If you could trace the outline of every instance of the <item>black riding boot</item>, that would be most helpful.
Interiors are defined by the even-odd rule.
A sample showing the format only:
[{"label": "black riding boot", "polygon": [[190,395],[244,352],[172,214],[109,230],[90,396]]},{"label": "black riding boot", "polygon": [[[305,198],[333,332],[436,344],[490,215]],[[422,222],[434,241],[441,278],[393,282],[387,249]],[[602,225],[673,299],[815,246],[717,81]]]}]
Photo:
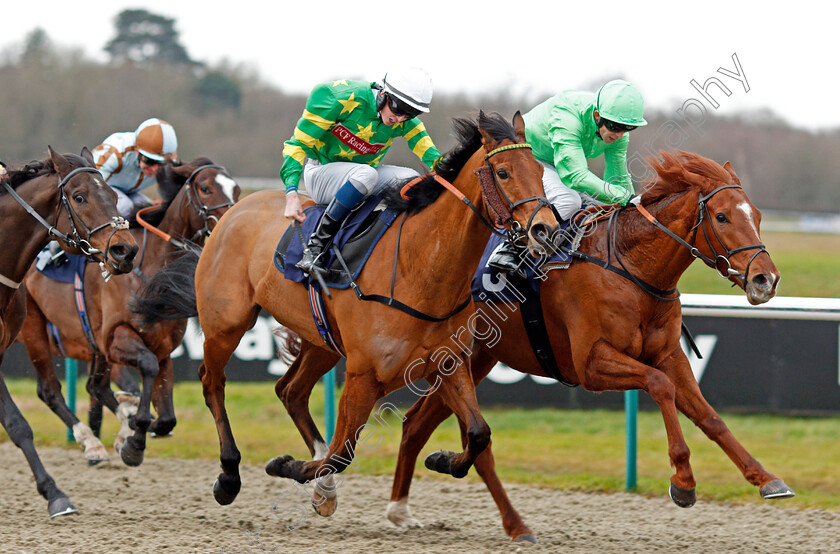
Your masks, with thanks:
[{"label": "black riding boot", "polygon": [[511,241],[506,240],[498,250],[492,254],[488,261],[488,266],[502,273],[511,273],[517,270],[524,254],[524,249]]},{"label": "black riding boot", "polygon": [[340,228],[344,218],[335,219],[330,215],[334,210],[330,210],[330,206],[337,201],[333,200],[323,215],[318,225],[310,238],[307,246],[304,250],[302,258],[295,266],[306,273],[312,273],[316,270],[324,271],[322,254],[330,245],[336,233]]}]

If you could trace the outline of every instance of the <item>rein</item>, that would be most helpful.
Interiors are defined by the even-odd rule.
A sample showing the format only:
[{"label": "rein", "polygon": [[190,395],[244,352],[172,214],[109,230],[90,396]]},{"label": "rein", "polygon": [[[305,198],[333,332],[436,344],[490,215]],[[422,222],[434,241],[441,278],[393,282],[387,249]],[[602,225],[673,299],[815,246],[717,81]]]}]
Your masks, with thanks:
[{"label": "rein", "polygon": [[[111,220],[93,228],[89,228],[73,209],[68,199],[64,186],[75,176],[82,173],[93,173],[101,175],[97,169],[92,167],[78,167],[59,179],[57,186],[60,192],[59,209],[55,216],[57,220],[62,208],[67,211],[71,234],[65,234],[49,223],[10,186],[5,179],[3,185],[16,202],[22,206],[28,214],[48,230],[48,236],[53,236],[62,241],[70,247],[79,249],[84,256],[96,261],[94,257],[97,254],[104,254],[104,259],[100,262],[100,266],[108,263],[108,246],[105,252],[92,247],[89,240],[93,234],[109,226],[113,228],[107,242],[109,247],[112,239],[117,230],[128,229],[128,223],[123,217],[117,216],[112,217]],[[20,286],[20,282],[16,282],[0,274],[0,283],[16,289]],[[76,224],[77,219],[78,224],[86,233],[86,238],[82,238]]]},{"label": "rein", "polygon": [[[535,200],[538,204],[530,216],[524,232],[526,235],[537,212],[542,206],[549,206],[548,201],[543,197],[531,197],[512,203],[504,193],[498,181],[495,169],[489,161],[491,157],[502,151],[523,148],[532,149],[529,143],[518,143],[497,148],[484,155],[484,165],[474,172],[478,175],[484,201],[491,210],[494,204],[499,211],[494,211],[495,219],[498,225],[491,224],[480,211],[460,190],[436,173],[432,174],[437,182],[470,208],[483,224],[493,233],[504,236],[499,230],[500,224],[509,223],[512,227],[511,232],[515,235],[523,235],[523,229],[513,218],[512,213],[516,207]],[[376,294],[365,294],[354,280],[348,266],[336,246],[332,247],[334,254],[350,280],[350,285],[360,301],[374,301],[397,309],[417,319],[434,322],[445,321],[465,309],[471,303],[471,296],[468,291],[467,298],[449,313],[440,317],[427,314],[405,304],[394,298],[394,291],[401,234],[406,215],[403,213],[398,230],[392,276],[391,293],[389,297]],[[407,194],[410,189],[424,179],[421,175],[403,186],[400,192],[402,199],[408,200]],[[487,177],[488,173],[492,175],[492,181]]]}]

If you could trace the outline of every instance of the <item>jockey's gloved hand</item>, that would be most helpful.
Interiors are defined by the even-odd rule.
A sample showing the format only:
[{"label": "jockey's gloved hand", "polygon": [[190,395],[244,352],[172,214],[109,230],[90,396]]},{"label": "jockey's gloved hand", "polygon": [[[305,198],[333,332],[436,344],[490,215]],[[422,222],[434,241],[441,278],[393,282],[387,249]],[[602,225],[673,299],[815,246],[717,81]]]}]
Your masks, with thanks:
[{"label": "jockey's gloved hand", "polygon": [[444,160],[445,156],[442,155],[436,159],[432,162],[431,168],[432,172],[435,172],[439,166]]},{"label": "jockey's gloved hand", "polygon": [[629,206],[633,205],[637,206],[641,204],[641,195],[631,195],[626,201],[624,204],[625,206]]}]

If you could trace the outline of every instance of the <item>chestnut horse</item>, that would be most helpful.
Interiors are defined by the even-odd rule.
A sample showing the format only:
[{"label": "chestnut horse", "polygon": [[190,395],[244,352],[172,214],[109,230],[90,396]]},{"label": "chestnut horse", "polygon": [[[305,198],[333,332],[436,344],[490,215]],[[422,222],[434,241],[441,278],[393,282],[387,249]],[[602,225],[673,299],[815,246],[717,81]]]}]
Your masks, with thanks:
[{"label": "chestnut horse", "polygon": [[[694,477],[689,462],[689,452],[678,423],[677,410],[683,413],[720,446],[764,498],[781,498],[795,495],[785,483],[767,471],[747,452],[704,398],[680,345],[681,312],[677,294],[657,295],[675,290],[679,277],[698,256],[744,290],[751,305],[764,303],[774,296],[779,274],[759,237],[760,214],[744,192],[729,162],[723,166],[695,154],[676,152],[653,164],[659,178],[647,186],[641,198],[641,206],[618,210],[611,224],[600,224],[582,240],[578,251],[611,264],[619,262],[627,277],[593,263],[576,262],[567,270],[549,271],[540,286],[542,310],[560,378],[591,391],[643,389],[648,392],[660,408],[668,436],[670,461],[675,470],[668,493],[677,505],[688,508],[696,501]],[[437,426],[453,413],[439,395],[422,396],[405,415],[403,435],[387,517],[398,526],[420,526],[408,507],[408,494],[417,456]],[[479,383],[498,361],[527,374],[552,377],[529,347],[529,338],[515,304],[494,309],[479,301],[475,306],[486,314],[506,315],[493,319],[499,330],[492,345],[479,339],[472,354],[471,370],[474,382]],[[308,397],[316,381],[338,361],[334,354],[302,340],[298,357],[277,384],[277,391],[307,441],[318,432],[308,412]],[[474,463],[501,511],[505,532],[515,540],[537,540],[511,504],[495,471],[490,446]]]},{"label": "chestnut horse", "polygon": [[[525,230],[529,248],[537,252],[545,246],[538,237],[551,235],[558,223],[542,195],[542,169],[524,140],[524,122],[517,112],[512,126],[499,116],[480,114],[477,123],[463,119],[454,120],[460,142],[439,167],[437,177],[450,181],[458,195],[444,192],[433,174],[425,177],[411,189],[403,189],[403,219],[386,231],[357,281],[358,290],[391,292],[393,298],[430,317],[423,319],[381,303],[361,301],[351,289],[334,290],[325,303],[326,316],[347,359],[347,380],[339,405],[337,431],[327,451],[323,443],[310,447],[315,461],[295,461],[289,454],[272,459],[265,468],[270,475],[295,479],[301,483],[343,471],[353,458],[357,437],[378,399],[418,379],[441,376],[441,394],[450,408],[469,424],[465,451],[446,460],[446,470],[462,477],[489,442],[490,429],[479,413],[469,370],[469,360],[459,346],[446,346],[452,336],[471,324],[468,306],[470,281],[491,231],[490,210],[509,210],[506,224]],[[225,365],[245,332],[253,325],[262,307],[283,324],[311,342],[322,340],[313,318],[306,288],[285,278],[273,265],[274,250],[289,223],[282,217],[286,197],[280,191],[265,191],[248,196],[223,217],[199,258],[194,274],[198,316],[205,336],[204,361],[199,369],[206,401],[214,417],[220,441],[222,471],[214,486],[214,496],[221,505],[232,502],[240,490],[239,455],[224,405]],[[391,189],[391,202],[399,199],[399,189]],[[324,490],[324,503],[335,492]],[[174,297],[181,298],[181,291],[167,290]],[[489,182],[480,180],[479,173],[490,176]]]},{"label": "chestnut horse", "polygon": [[[163,203],[145,208],[135,218],[144,227],[132,225],[135,239],[143,245],[135,272],[106,282],[96,272],[86,271],[84,291],[90,327],[89,335],[84,330],[76,308],[74,284],[55,281],[33,268],[26,275],[27,315],[20,337],[38,374],[38,395],[72,430],[77,441],[85,450],[85,456],[91,465],[107,459],[107,451],[98,438],[103,403],[121,418],[122,428],[113,446],[127,465],[135,466],[142,463],[147,429],[162,437],[170,433],[176,423],[172,397],[173,367],[170,354],[181,342],[186,326],[186,320],[160,322],[152,325],[143,325],[138,316],[130,311],[130,301],[147,280],[164,266],[168,258],[185,248],[184,239],[203,242],[221,216],[238,198],[239,188],[223,168],[204,157],[182,165],[164,165],[156,175]],[[91,428],[81,422],[66,405],[53,369],[51,353],[79,360],[90,360],[90,374],[86,388],[91,395]],[[110,389],[110,363],[136,368],[143,379],[139,405],[134,397],[121,395],[119,403]],[[50,321],[58,331],[63,354],[51,339],[46,326]],[[150,400],[155,400],[158,415],[151,427]],[[134,433],[129,429],[128,416],[135,410]]]},{"label": "chestnut horse", "polygon": [[[93,166],[92,157],[86,147],[80,156],[58,154],[49,147],[49,157],[44,160],[33,162],[0,178],[0,234],[6,244],[0,251],[0,359],[18,334],[25,316],[25,299],[20,283],[38,253],[54,237],[59,239],[63,248],[72,253],[82,253],[99,262],[104,272],[118,274],[130,271],[138,248],[116,208],[116,195]],[[34,475],[38,492],[47,499],[50,518],[77,511],[71,501],[56,485],[41,463],[34,446],[32,431],[12,399],[0,374],[0,421],[14,444],[22,450]]]}]

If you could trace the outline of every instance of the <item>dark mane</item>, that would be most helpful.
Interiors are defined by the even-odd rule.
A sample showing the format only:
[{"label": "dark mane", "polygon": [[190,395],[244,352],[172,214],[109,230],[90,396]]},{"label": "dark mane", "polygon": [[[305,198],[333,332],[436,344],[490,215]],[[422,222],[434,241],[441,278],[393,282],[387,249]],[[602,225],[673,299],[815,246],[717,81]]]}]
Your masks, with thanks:
[{"label": "dark mane", "polygon": [[[518,142],[514,127],[498,113],[486,114],[480,111],[477,122],[466,118],[453,118],[452,124],[457,144],[443,156],[443,161],[438,165],[436,173],[451,183],[456,178],[467,162],[481,146],[480,126],[496,140],[501,141],[506,139]],[[383,194],[387,207],[415,214],[431,204],[442,194],[443,187],[435,181],[433,175],[427,174],[407,192],[407,200],[402,198],[400,192],[406,181],[388,184],[379,191]]]},{"label": "dark mane", "polygon": [[[7,178],[12,188],[15,189],[23,183],[38,177],[57,173],[51,159],[48,157],[42,160],[35,160],[28,163],[20,169],[7,168],[8,174]],[[73,168],[84,167],[93,167],[85,158],[78,155],[72,154],[62,154]],[[5,187],[0,187],[0,195],[8,193]]]},{"label": "dark mane", "polygon": [[698,188],[701,194],[706,194],[714,188],[723,184],[730,184],[734,182],[732,175],[722,166],[714,161],[696,154],[677,150],[671,153],[660,151],[660,158],[652,157],[648,159],[651,166],[659,175],[656,179],[645,184],[642,199],[644,205],[652,204],[662,199],[693,188]]}]

